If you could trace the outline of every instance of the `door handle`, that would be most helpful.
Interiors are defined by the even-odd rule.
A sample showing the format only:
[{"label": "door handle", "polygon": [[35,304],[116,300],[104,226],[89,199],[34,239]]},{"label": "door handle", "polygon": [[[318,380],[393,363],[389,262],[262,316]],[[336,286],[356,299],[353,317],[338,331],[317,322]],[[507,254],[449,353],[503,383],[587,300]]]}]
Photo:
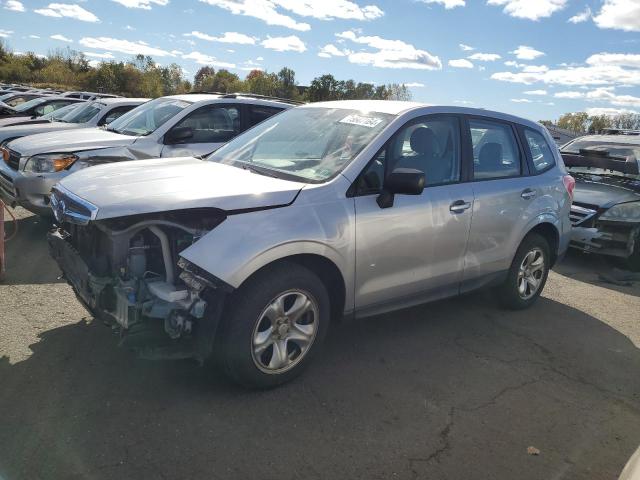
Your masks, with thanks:
[{"label": "door handle", "polygon": [[462,213],[472,207],[470,202],[466,202],[463,200],[457,200],[450,205],[450,212],[457,214]]},{"label": "door handle", "polygon": [[521,193],[521,197],[526,200],[532,199],[532,198],[536,197],[537,193],[536,191],[528,188]]}]

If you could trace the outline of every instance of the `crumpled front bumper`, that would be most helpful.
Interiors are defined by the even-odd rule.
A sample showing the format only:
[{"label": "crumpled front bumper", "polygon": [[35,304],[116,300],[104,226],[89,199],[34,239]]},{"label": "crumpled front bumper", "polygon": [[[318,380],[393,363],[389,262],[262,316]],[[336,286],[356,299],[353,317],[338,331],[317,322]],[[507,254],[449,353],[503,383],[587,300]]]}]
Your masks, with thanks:
[{"label": "crumpled front bumper", "polygon": [[586,252],[595,253],[622,258],[627,258],[632,255],[638,241],[640,241],[640,224],[636,223],[614,222],[607,222],[597,221],[592,223],[592,226],[583,226],[579,225],[572,228],[570,246]]}]

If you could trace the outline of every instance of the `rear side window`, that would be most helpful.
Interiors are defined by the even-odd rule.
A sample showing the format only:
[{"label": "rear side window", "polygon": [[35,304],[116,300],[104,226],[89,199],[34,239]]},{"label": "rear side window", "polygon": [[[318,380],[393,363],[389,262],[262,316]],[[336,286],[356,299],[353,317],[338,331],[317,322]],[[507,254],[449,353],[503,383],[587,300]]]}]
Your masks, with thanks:
[{"label": "rear side window", "polygon": [[249,109],[249,128],[282,111],[282,109],[278,108],[262,106],[252,105]]},{"label": "rear side window", "polygon": [[525,129],[525,137],[530,150],[533,163],[536,172],[543,172],[555,165],[555,159],[551,149],[548,143],[542,134],[533,130]]},{"label": "rear side window", "polygon": [[521,175],[521,161],[517,142],[512,127],[508,124],[486,120],[470,119],[469,123],[473,149],[474,165],[474,179],[478,180],[516,177]]}]

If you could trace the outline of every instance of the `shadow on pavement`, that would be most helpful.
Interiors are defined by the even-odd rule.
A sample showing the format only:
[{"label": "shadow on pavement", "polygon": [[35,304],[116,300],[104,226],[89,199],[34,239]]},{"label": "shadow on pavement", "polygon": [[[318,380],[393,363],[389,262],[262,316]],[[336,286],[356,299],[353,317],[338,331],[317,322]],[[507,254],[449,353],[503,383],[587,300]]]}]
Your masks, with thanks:
[{"label": "shadow on pavement", "polygon": [[620,269],[620,265],[616,265],[614,261],[602,255],[588,254],[572,249],[570,249],[563,261],[554,267],[553,270],[561,275],[596,286],[640,297],[640,273],[636,272],[628,272]]},{"label": "shadow on pavement", "polygon": [[[376,318],[333,324],[323,353],[300,379],[273,391],[252,392],[235,387],[218,374],[189,362],[145,362],[115,347],[116,339],[102,324],[78,318],[78,323],[46,331],[32,347],[33,355],[14,365],[6,357],[0,359],[0,479],[31,479],[245,478],[490,479],[614,479],[640,442],[640,351],[622,334],[583,312],[543,298],[529,311],[503,313],[481,293]],[[526,455],[529,445],[541,450],[540,456]]]},{"label": "shadow on pavement", "polygon": [[[64,281],[58,279],[61,273],[53,260],[49,255],[46,238],[46,234],[51,226],[51,220],[34,215],[17,218],[18,233],[5,245],[6,269],[5,279],[1,284],[11,285],[56,283]],[[5,228],[8,235],[12,234],[15,228],[13,222],[5,216]]]}]

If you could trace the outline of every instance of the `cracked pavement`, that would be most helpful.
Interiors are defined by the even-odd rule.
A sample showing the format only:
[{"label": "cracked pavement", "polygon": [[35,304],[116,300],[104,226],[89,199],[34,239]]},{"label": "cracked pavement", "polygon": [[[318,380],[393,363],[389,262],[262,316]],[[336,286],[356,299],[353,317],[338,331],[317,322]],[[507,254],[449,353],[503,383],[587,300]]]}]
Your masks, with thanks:
[{"label": "cracked pavement", "polygon": [[[640,441],[640,287],[605,284],[598,275],[612,268],[603,260],[574,253],[552,273],[542,298],[531,310],[520,312],[501,311],[487,291],[365,320],[332,324],[323,353],[301,378],[276,390],[254,393],[236,387],[217,372],[188,362],[145,362],[116,347],[117,339],[78,304],[70,288],[56,278],[59,274],[47,255],[44,237],[46,223],[19,210],[21,216],[19,237],[8,245],[8,278],[0,287],[0,479],[180,479],[246,478],[483,479],[615,479]],[[529,445],[542,451],[538,456],[527,455]]]}]

